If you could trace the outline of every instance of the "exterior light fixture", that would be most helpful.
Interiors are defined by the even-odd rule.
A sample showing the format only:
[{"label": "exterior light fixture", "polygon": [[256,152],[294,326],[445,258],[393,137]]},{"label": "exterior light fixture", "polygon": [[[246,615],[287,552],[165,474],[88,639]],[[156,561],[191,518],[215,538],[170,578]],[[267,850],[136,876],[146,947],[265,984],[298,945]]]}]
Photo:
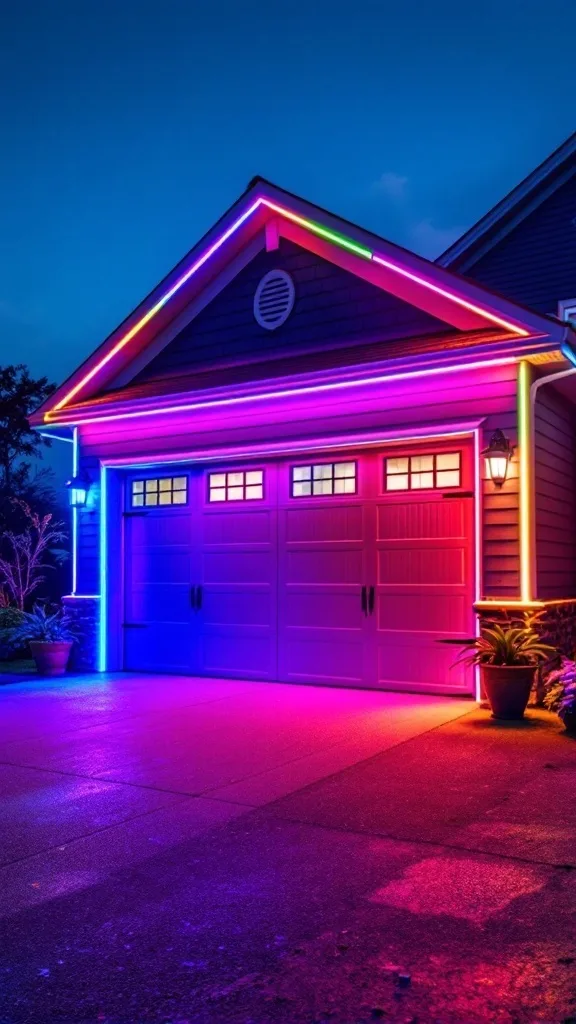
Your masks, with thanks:
[{"label": "exterior light fixture", "polygon": [[502,487],[506,479],[508,471],[508,466],[513,454],[513,448],[510,444],[509,440],[499,428],[491,435],[489,446],[480,453],[484,456],[487,475],[498,488]]},{"label": "exterior light fixture", "polygon": [[69,495],[69,503],[72,508],[81,508],[86,506],[88,493],[90,488],[90,479],[85,473],[81,473],[72,477],[66,484]]}]

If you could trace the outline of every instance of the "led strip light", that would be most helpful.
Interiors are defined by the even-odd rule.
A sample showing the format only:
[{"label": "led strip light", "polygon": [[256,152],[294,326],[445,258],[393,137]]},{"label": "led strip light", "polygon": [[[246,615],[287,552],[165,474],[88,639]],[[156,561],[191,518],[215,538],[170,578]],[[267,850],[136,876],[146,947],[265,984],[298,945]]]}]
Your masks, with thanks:
[{"label": "led strip light", "polygon": [[378,265],[435,293],[511,332],[523,337],[529,336],[529,332],[437,285],[421,276],[361,245],[341,234],[305,218],[261,196],[254,202],[177,280],[151,308],[148,312],[137,321],[101,359],[97,364],[88,371],[44,417],[45,421],[51,421],[57,413],[72,401],[90,380],[94,378],[141,330],[248,219],[262,206],[324,239],[368,261]]}]

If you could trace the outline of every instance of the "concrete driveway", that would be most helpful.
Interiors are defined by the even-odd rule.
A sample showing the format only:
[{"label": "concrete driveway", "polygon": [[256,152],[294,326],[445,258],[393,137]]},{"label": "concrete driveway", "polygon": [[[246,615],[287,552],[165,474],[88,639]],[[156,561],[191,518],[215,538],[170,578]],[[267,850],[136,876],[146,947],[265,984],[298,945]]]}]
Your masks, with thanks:
[{"label": "concrete driveway", "polygon": [[172,677],[122,675],[7,686],[0,690],[0,1023],[103,1022],[110,1024],[200,1024],[332,1021],[349,1024],[376,1019],[467,1024],[488,1020],[500,1023],[567,1020],[576,953],[571,908],[574,898],[574,751],[551,716],[535,711],[524,728],[501,730],[469,703],[391,694]]}]

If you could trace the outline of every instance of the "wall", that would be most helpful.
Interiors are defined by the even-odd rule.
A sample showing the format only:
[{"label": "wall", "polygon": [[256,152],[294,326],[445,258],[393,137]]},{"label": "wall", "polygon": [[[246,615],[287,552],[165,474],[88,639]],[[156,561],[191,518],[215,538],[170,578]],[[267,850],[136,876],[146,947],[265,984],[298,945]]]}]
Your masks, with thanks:
[{"label": "wall", "polygon": [[551,385],[544,385],[538,390],[535,411],[535,479],[536,503],[537,595],[543,599],[572,597],[576,595],[576,460],[574,442],[576,435],[576,415],[572,404]]},{"label": "wall", "polygon": [[[288,240],[281,237],[279,248],[269,252],[261,251],[135,378],[136,383],[170,374],[189,372],[234,362],[247,362],[273,356],[328,348],[355,341],[394,339],[437,332],[446,332],[446,324]],[[295,287],[295,305],[285,324],[272,331],[260,327],[253,316],[253,301],[257,286],[264,274],[273,269],[283,269],[292,275]]]},{"label": "wall", "polygon": [[[95,480],[98,458],[140,458],[169,453],[186,453],[224,446],[236,446],[252,442],[285,444],[306,436],[327,438],[368,430],[414,427],[414,433],[422,432],[422,427],[486,417],[481,444],[486,445],[493,430],[499,427],[516,443],[516,368],[515,364],[421,378],[401,383],[371,384],[348,390],[254,404],[251,409],[245,405],[230,409],[160,416],[80,427],[80,461]],[[496,492],[490,482],[484,485],[483,515],[484,531],[484,597],[518,597],[519,587],[518,495],[517,464],[515,460],[503,490]],[[83,512],[80,528],[79,592],[98,592],[98,510]]]},{"label": "wall", "polygon": [[473,263],[463,260],[455,262],[452,268],[472,279],[544,314],[556,314],[558,301],[576,298],[576,174],[548,198],[502,239],[494,244],[492,249]]}]

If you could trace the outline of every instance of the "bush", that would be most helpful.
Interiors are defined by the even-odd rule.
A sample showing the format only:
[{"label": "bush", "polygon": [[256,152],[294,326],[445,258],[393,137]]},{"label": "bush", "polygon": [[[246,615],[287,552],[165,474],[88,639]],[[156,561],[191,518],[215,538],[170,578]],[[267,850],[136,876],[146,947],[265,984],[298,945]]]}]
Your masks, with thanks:
[{"label": "bush", "polygon": [[13,632],[17,627],[21,626],[24,619],[24,613],[15,607],[9,606],[7,607],[0,607],[0,660],[6,660],[23,649],[21,645],[15,649],[12,643],[11,638]]}]

